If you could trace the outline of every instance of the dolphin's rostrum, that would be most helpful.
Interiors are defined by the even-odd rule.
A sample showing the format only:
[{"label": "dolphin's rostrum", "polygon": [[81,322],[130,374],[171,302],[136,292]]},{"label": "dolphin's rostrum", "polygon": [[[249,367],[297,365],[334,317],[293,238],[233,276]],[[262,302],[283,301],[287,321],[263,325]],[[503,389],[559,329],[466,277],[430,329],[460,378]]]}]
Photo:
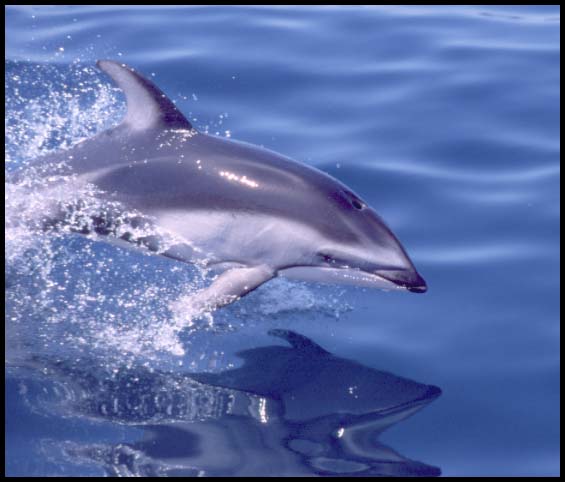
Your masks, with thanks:
[{"label": "dolphin's rostrum", "polygon": [[[129,66],[105,59],[96,65],[110,76],[123,91],[127,102],[127,113],[121,124],[79,143],[70,149],[45,156],[32,162],[32,166],[59,166],[63,161],[75,179],[95,187],[99,197],[123,208],[125,212],[138,213],[127,221],[133,225],[146,224],[173,235],[174,241],[164,245],[159,236],[136,237],[122,230],[120,238],[142,244],[166,256],[186,262],[205,264],[221,273],[210,286],[194,295],[192,302],[196,310],[211,309],[228,304],[276,276],[386,288],[402,288],[414,292],[426,292],[426,285],[398,240],[377,214],[348,187],[321,171],[260,147],[198,132],[161,90]],[[103,234],[115,234],[110,219],[95,218],[95,230]]]}]

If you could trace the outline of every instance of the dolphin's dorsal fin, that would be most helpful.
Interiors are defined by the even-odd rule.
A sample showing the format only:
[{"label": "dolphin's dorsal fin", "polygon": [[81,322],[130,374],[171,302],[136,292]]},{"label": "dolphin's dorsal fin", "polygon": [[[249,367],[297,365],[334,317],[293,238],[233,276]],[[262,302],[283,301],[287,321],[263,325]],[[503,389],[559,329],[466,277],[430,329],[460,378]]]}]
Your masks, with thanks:
[{"label": "dolphin's dorsal fin", "polygon": [[122,89],[125,95],[127,104],[127,113],[122,123],[131,129],[142,130],[157,127],[168,129],[192,129],[192,125],[162,91],[150,81],[146,79],[130,67],[124,64],[109,60],[99,60],[96,65],[112,78],[115,83]]},{"label": "dolphin's dorsal fin", "polygon": [[295,332],[289,330],[277,329],[272,329],[268,331],[269,335],[278,337],[283,339],[287,341],[293,348],[305,351],[314,352],[318,354],[329,354],[329,352],[308,338]]}]

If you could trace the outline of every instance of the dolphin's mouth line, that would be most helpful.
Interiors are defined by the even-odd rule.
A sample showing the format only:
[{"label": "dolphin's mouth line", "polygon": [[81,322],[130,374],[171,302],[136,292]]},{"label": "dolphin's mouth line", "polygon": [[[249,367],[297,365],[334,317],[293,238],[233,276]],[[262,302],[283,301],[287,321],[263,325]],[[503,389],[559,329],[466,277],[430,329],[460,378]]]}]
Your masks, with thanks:
[{"label": "dolphin's mouth line", "polygon": [[390,284],[389,288],[403,289],[415,293],[423,293],[427,291],[427,285],[423,278],[413,269],[364,269],[361,267],[354,267],[344,260],[331,254],[320,252],[319,255],[325,262],[327,268],[335,270],[342,270],[350,273],[353,277],[355,272],[362,274],[365,277],[373,277],[380,282],[378,284],[386,283]]},{"label": "dolphin's mouth line", "polygon": [[373,276],[377,279],[383,282],[389,283],[391,284],[393,288],[401,290],[408,290],[408,287],[384,276],[378,275],[377,274],[360,270],[361,271],[366,274],[370,276]]},{"label": "dolphin's mouth line", "polygon": [[[399,272],[395,270],[392,270],[388,272],[385,270],[381,270],[374,275],[379,277],[394,284],[399,287],[415,293],[423,293],[427,291],[427,285],[423,278],[415,271],[410,271],[406,270],[400,271],[400,277],[395,277]],[[409,279],[402,279],[409,275]]]},{"label": "dolphin's mouth line", "polygon": [[390,290],[406,290],[416,292],[425,292],[425,283],[422,282],[424,287],[418,284],[411,284],[395,279],[391,276],[383,276],[379,273],[372,272],[346,266],[330,266],[294,265],[277,270],[278,275],[286,278],[321,283],[341,284],[375,289]]},{"label": "dolphin's mouth line", "polygon": [[371,272],[366,271],[359,269],[359,271],[367,275],[372,276],[382,282],[389,283],[393,289],[405,290],[416,293],[423,293],[427,291],[427,287],[424,281],[423,283],[412,284],[399,280],[395,279],[391,276],[384,275],[380,273],[378,274]]}]

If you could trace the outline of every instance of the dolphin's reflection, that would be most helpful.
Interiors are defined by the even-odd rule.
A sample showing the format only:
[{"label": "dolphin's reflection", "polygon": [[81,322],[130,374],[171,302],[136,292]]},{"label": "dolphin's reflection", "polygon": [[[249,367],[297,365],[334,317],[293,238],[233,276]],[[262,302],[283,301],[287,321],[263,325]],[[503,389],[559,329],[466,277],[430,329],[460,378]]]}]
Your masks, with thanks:
[{"label": "dolphin's reflection", "polygon": [[243,367],[215,374],[205,373],[182,375],[126,368],[110,380],[97,376],[95,371],[66,366],[60,362],[49,365],[49,376],[65,388],[65,396],[49,403],[51,410],[56,406],[67,414],[144,428],[143,440],[132,443],[86,445],[68,441],[59,446],[68,462],[101,465],[109,475],[128,476],[173,476],[204,475],[208,476],[309,475],[435,476],[441,474],[438,468],[406,458],[378,441],[380,433],[418,411],[439,396],[441,389],[376,370],[333,355],[307,338],[291,331],[274,330],[269,333],[285,340],[290,346],[269,346],[251,349],[237,354],[244,359]]}]

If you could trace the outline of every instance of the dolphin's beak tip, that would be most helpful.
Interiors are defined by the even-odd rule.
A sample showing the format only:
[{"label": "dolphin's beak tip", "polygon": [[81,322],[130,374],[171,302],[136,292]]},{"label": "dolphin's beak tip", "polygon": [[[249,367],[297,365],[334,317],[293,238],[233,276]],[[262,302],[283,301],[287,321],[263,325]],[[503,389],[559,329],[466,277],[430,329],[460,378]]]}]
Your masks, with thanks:
[{"label": "dolphin's beak tip", "polygon": [[434,399],[438,397],[442,394],[442,390],[438,387],[433,385],[429,385],[425,396],[429,399]]},{"label": "dolphin's beak tip", "polygon": [[416,274],[417,280],[412,285],[407,288],[410,292],[417,293],[423,293],[427,292],[428,288],[426,283],[424,279],[418,274]]},{"label": "dolphin's beak tip", "polygon": [[414,286],[408,287],[408,291],[415,293],[423,293],[427,292],[428,288],[425,282],[423,284]]},{"label": "dolphin's beak tip", "polygon": [[409,291],[413,293],[425,293],[427,290],[427,286],[423,286],[409,287],[408,290]]}]

